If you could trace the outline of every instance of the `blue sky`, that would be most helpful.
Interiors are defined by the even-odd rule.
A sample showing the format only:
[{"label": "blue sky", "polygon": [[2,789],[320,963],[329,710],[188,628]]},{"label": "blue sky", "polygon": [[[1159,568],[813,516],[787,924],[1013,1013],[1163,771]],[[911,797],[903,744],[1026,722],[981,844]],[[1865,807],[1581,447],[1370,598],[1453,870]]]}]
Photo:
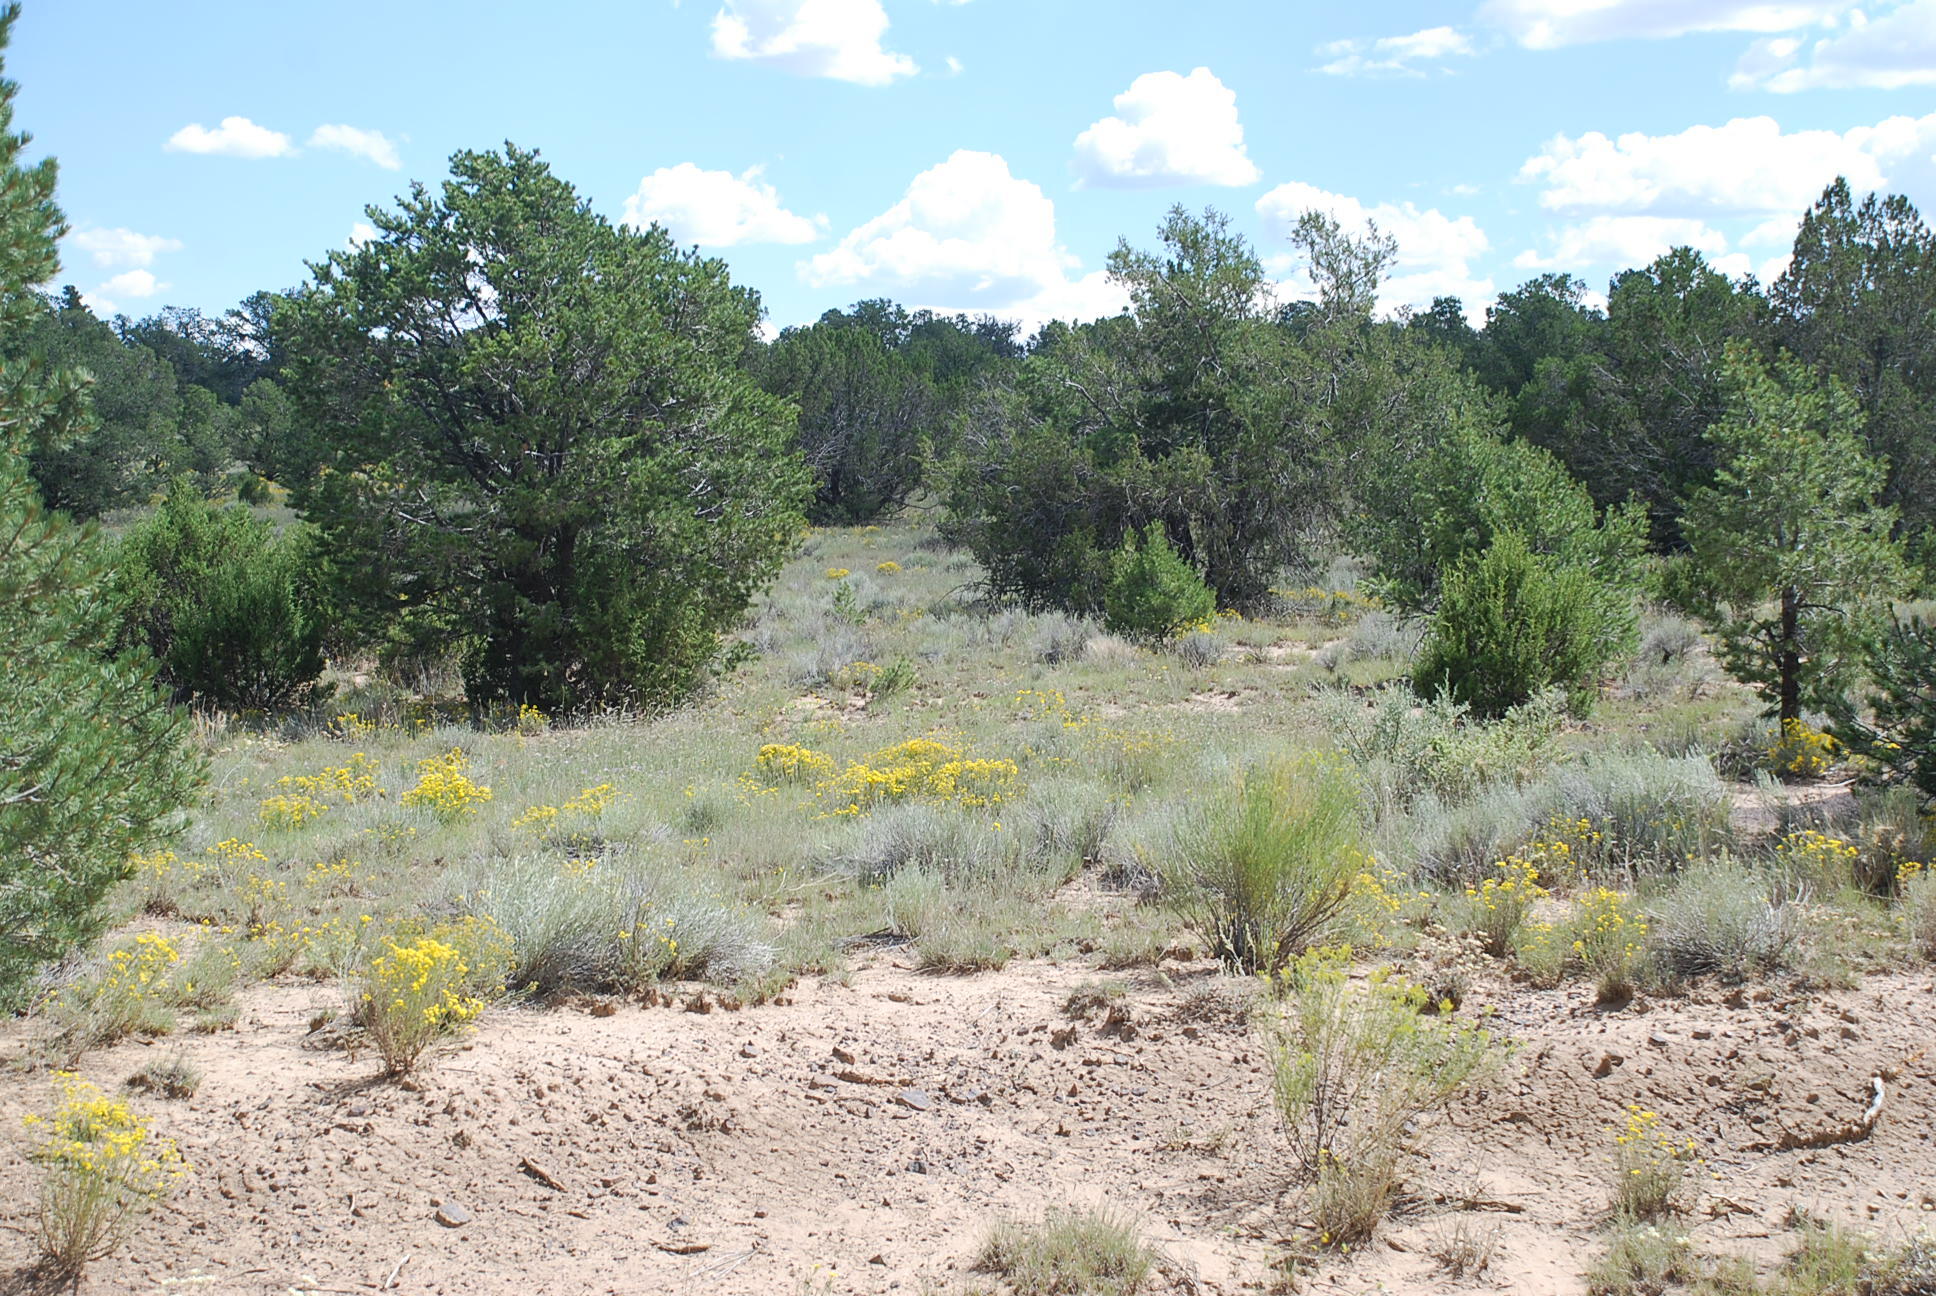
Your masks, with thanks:
[{"label": "blue sky", "polygon": [[1101,269],[1119,236],[1144,245],[1171,204],[1226,209],[1295,295],[1299,275],[1284,236],[1299,210],[1320,205],[1352,223],[1372,218],[1400,239],[1402,260],[1384,295],[1388,309],[1457,294],[1473,309],[1541,270],[1569,270],[1601,289],[1611,273],[1685,241],[1733,272],[1778,273],[1798,214],[1836,173],[1936,208],[1936,0],[1484,0],[1336,5],[1280,0],[557,0],[545,7],[488,0],[182,1],[28,0],[6,62],[22,88],[17,119],[62,163],[61,197],[72,224],[63,273],[104,310],[143,315],[167,303],[220,311],[256,289],[294,286],[308,261],[355,238],[365,203],[386,205],[414,179],[439,180],[452,151],[512,141],[540,149],[558,173],[612,219],[655,219],[728,261],[783,326],[866,296],[1038,320],[1111,312],[1122,300]]}]

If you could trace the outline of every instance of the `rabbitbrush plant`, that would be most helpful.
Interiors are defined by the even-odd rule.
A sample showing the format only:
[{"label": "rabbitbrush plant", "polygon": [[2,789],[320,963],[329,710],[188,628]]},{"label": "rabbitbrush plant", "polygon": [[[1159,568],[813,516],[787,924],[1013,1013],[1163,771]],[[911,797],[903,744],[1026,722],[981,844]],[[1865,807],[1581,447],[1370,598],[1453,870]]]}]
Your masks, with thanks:
[{"label": "rabbitbrush plant", "polygon": [[1348,951],[1314,949],[1291,963],[1273,985],[1282,992],[1279,1008],[1263,1027],[1273,1058],[1274,1096],[1289,1144],[1313,1192],[1312,1209],[1321,1244],[1352,1246],[1370,1237],[1385,1214],[1400,1181],[1399,1158],[1409,1125],[1440,1109],[1485,1072],[1498,1051],[1491,1033],[1431,1011],[1424,990],[1378,968],[1361,984],[1349,977]]},{"label": "rabbitbrush plant", "polygon": [[167,1197],[189,1170],[173,1141],[153,1133],[146,1119],[73,1074],[62,1072],[55,1077],[62,1099],[52,1116],[30,1115],[23,1119],[34,1142],[30,1155],[43,1171],[37,1220],[37,1241],[50,1266],[59,1274],[76,1278],[87,1263],[105,1257],[126,1239],[141,1216]]}]

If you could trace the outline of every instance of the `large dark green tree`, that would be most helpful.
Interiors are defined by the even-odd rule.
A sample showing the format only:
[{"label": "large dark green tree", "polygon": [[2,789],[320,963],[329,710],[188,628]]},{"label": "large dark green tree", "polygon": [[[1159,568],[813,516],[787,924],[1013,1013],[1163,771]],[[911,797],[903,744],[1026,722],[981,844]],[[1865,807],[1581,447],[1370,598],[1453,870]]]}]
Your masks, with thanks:
[{"label": "large dark green tree", "polygon": [[[104,550],[98,536],[43,505],[28,473],[30,448],[83,441],[91,432],[84,379],[15,344],[46,308],[31,291],[57,273],[56,240],[66,227],[54,200],[56,169],[51,159],[26,167],[20,160],[28,138],[12,128],[15,84],[0,80],[0,564],[0,801],[0,999],[16,1000],[31,973],[100,930],[99,902],[109,887],[127,875],[130,852],[147,844],[189,800],[201,767],[184,749],[187,721],[157,690],[146,655],[111,656],[112,608],[103,596]],[[19,7],[0,8],[0,49],[6,46]]]},{"label": "large dark green tree", "polygon": [[1774,339],[1818,372],[1846,383],[1860,410],[1868,447],[1887,466],[1882,500],[1897,507],[1912,545],[1936,555],[1936,402],[1936,236],[1906,197],[1869,194],[1858,203],[1844,180],[1837,179],[1802,220],[1789,267],[1771,288]]},{"label": "large dark green tree", "polygon": [[1353,239],[1319,223],[1300,231],[1320,282],[1320,300],[1285,322],[1272,299],[1263,266],[1251,247],[1215,212],[1197,218],[1178,208],[1161,227],[1161,249],[1141,252],[1123,244],[1110,258],[1110,274],[1131,298],[1130,314],[1079,328],[1046,329],[1012,386],[986,393],[966,421],[964,442],[943,476],[949,534],[976,552],[996,593],[1095,611],[1110,558],[1128,534],[1156,522],[1226,605],[1257,599],[1287,562],[1300,557],[1342,498],[1337,477],[1342,461],[1341,412],[1359,402],[1360,360],[1383,244]]},{"label": "large dark green tree", "polygon": [[370,210],[379,235],[358,249],[331,254],[276,320],[289,352],[287,388],[311,437],[297,503],[322,530],[344,595],[383,624],[405,608],[464,637],[464,678],[474,704],[528,700],[549,707],[664,703],[684,696],[721,653],[721,640],[796,541],[808,488],[785,402],[761,390],[742,366],[761,314],[756,294],[732,284],[723,263],[680,250],[663,229],[626,230],[597,215],[533,153],[509,145],[501,152],[459,152],[442,187],[415,186],[396,211]]},{"label": "large dark green tree", "polygon": [[901,350],[890,350],[875,329],[824,321],[813,326],[786,330],[769,346],[760,364],[760,380],[769,391],[789,397],[799,405],[798,445],[814,477],[815,495],[808,516],[817,523],[846,524],[871,521],[904,503],[921,482],[927,442],[940,413],[940,396],[924,371]]}]

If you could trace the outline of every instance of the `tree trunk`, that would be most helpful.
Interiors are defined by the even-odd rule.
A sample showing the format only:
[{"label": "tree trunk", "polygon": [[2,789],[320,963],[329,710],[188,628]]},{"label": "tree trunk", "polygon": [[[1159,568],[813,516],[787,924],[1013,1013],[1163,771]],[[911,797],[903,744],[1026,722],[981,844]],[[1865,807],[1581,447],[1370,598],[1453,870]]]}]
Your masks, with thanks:
[{"label": "tree trunk", "polygon": [[1778,653],[1779,691],[1778,718],[1783,726],[1800,719],[1800,698],[1801,646],[1799,640],[1799,608],[1801,596],[1799,589],[1789,585],[1781,593],[1780,634]]}]

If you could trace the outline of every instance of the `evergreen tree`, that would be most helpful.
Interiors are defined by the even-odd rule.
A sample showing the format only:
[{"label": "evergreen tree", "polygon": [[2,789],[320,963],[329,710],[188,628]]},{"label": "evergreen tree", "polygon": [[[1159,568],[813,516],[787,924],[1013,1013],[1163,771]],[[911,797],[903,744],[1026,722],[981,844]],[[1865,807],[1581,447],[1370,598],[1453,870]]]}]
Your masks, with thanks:
[{"label": "evergreen tree", "polygon": [[791,440],[794,415],[743,369],[761,313],[756,294],[730,283],[724,263],[679,250],[660,226],[633,232],[600,218],[533,153],[508,145],[502,153],[459,152],[440,191],[417,185],[396,211],[369,209],[378,237],[313,266],[314,281],[275,316],[289,349],[287,389],[308,432],[316,469],[292,485],[298,505],[321,529],[343,591],[383,629],[404,609],[463,635],[465,681],[473,704],[535,702],[548,708],[667,703],[684,697],[722,652],[722,638],[797,541],[809,481]]},{"label": "evergreen tree", "polygon": [[1733,675],[1759,689],[1783,724],[1799,720],[1805,702],[1819,705],[1833,698],[1838,669],[1858,643],[1865,620],[1908,580],[1899,545],[1891,538],[1895,509],[1878,503],[1885,468],[1865,451],[1860,410],[1844,385],[1819,380],[1806,366],[1784,354],[1771,369],[1744,343],[1729,347],[1724,373],[1729,395],[1726,415],[1709,430],[1717,461],[1714,485],[1696,491],[1682,524],[1692,557],[1684,594],[1720,633],[1722,662]]},{"label": "evergreen tree", "polygon": [[[0,999],[17,999],[32,972],[98,932],[102,895],[127,874],[130,852],[144,846],[185,805],[199,780],[200,764],[184,752],[186,720],[155,688],[152,666],[144,655],[108,655],[114,631],[112,607],[103,596],[103,547],[97,535],[45,507],[29,476],[26,450],[35,445],[63,445],[86,436],[91,427],[83,381],[12,345],[45,307],[31,292],[58,271],[55,243],[66,227],[54,200],[56,169],[51,158],[27,168],[20,161],[29,137],[12,129],[15,84],[0,79],[0,355],[0,501],[0,639],[7,655],[0,665]],[[0,50],[6,46],[19,7],[0,9]]]}]

